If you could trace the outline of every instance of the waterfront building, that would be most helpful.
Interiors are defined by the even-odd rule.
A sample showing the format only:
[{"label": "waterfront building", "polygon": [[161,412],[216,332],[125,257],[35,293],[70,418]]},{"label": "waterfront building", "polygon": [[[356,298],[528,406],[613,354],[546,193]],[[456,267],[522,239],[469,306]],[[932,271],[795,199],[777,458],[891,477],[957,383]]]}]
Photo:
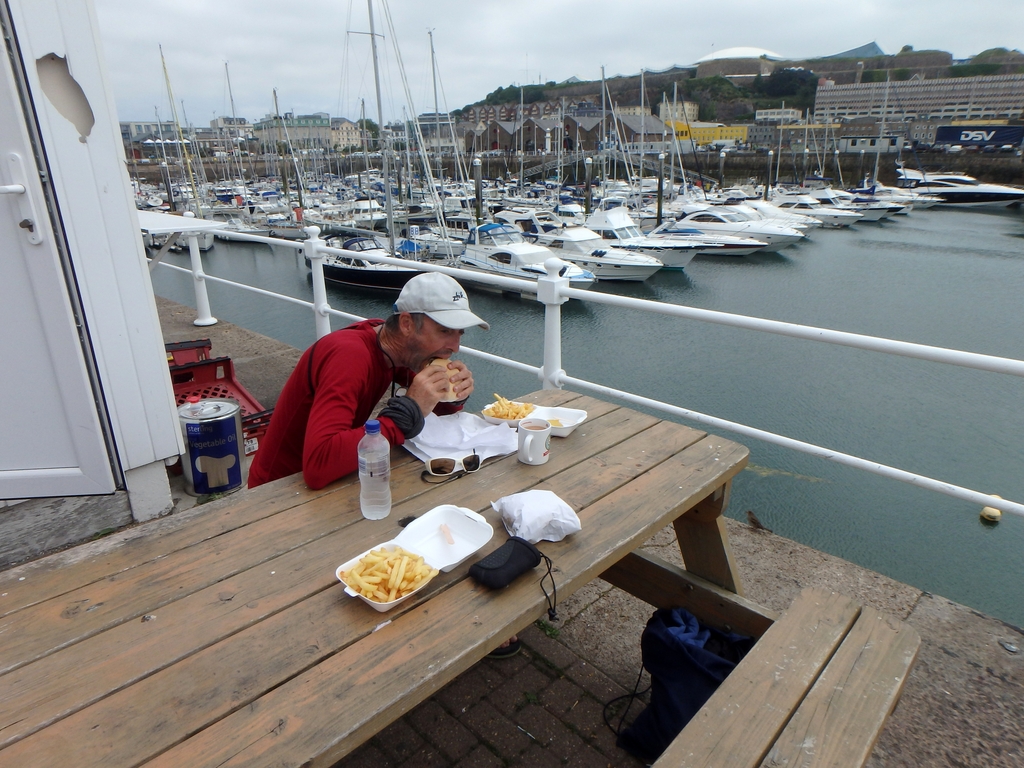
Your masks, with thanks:
[{"label": "waterfront building", "polygon": [[518,126],[516,122],[493,120],[486,125],[478,136],[482,138],[485,149],[491,151],[510,152],[519,148],[514,139]]},{"label": "waterfront building", "polygon": [[565,115],[576,117],[601,117],[603,113],[602,105],[585,100],[567,105]]},{"label": "waterfront building", "polygon": [[246,118],[242,117],[236,117],[220,116],[211,121],[210,128],[214,133],[221,137],[228,138],[252,138],[252,126]]},{"label": "waterfront building", "polygon": [[617,110],[614,117],[616,128],[612,135],[617,135],[626,151],[634,153],[655,153],[671,151],[671,142],[669,136],[671,129],[668,125],[652,114],[622,114]]},{"label": "waterfront building", "polygon": [[456,136],[450,115],[446,113],[431,113],[420,114],[417,118],[418,127],[423,139],[425,149],[434,152],[440,151],[448,153],[453,152],[456,145]]},{"label": "waterfront building", "polygon": [[907,117],[920,119],[971,120],[1017,119],[1024,111],[1024,74],[1003,75],[845,84],[839,84],[826,80],[820,82],[816,92],[814,119],[827,117],[842,120],[860,117]]},{"label": "waterfront building", "polygon": [[355,122],[343,117],[330,118],[330,143],[333,148],[340,151],[356,149],[362,146],[364,133]]},{"label": "waterfront building", "polygon": [[697,102],[687,101],[678,102],[664,101],[659,104],[658,116],[663,121],[674,120],[693,123],[698,120],[699,105]]},{"label": "waterfront building", "polygon": [[166,121],[148,120],[150,121],[120,121],[119,123],[122,140],[126,146],[133,143],[139,143],[148,139],[170,139],[176,137],[177,130],[173,121]]},{"label": "waterfront building", "polygon": [[601,141],[601,132],[602,118],[599,110],[595,116],[590,114],[569,116],[565,118],[565,148],[569,151],[579,150],[590,151],[598,149]]},{"label": "waterfront building", "polygon": [[293,149],[306,148],[316,148],[327,149],[331,144],[331,117],[326,113],[318,113],[310,115],[296,115],[288,111],[282,116],[268,115],[254,125],[253,134],[264,150],[276,148],[278,142],[287,141],[291,143]]},{"label": "waterfront building", "polygon": [[755,121],[759,123],[795,123],[800,121],[803,113],[799,110],[790,108],[777,108],[775,109],[760,109],[755,111]]},{"label": "waterfront building", "polygon": [[732,145],[748,143],[748,125],[728,125],[720,123],[667,121],[668,130],[674,130],[676,139],[688,146],[691,141],[698,146],[715,145]]},{"label": "waterfront building", "polygon": [[870,155],[881,154],[898,153],[903,150],[905,142],[904,136],[888,134],[881,137],[877,136],[843,136],[838,138],[836,144],[841,153],[858,153],[862,151]]}]

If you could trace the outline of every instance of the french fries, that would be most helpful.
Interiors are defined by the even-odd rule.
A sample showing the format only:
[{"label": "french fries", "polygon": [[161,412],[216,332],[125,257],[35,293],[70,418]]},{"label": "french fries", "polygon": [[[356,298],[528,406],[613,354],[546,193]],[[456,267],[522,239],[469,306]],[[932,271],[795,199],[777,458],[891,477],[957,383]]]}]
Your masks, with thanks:
[{"label": "french fries", "polygon": [[370,600],[381,603],[388,603],[406,596],[438,574],[438,570],[428,566],[421,556],[407,551],[399,546],[391,551],[380,549],[372,550],[361,558],[357,564],[350,569],[340,573],[341,580],[353,590]]},{"label": "french fries", "polygon": [[494,395],[496,402],[491,404],[483,409],[486,414],[494,418],[513,420],[518,420],[526,417],[534,410],[535,406],[529,403],[515,403],[495,393]]}]

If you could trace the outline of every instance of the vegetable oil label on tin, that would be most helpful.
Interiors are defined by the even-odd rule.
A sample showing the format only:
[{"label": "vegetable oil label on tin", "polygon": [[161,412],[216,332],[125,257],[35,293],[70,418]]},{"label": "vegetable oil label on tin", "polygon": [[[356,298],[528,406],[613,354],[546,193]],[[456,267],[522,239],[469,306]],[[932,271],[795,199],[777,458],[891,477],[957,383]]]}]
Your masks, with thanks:
[{"label": "vegetable oil label on tin", "polygon": [[185,440],[187,457],[186,478],[196,495],[223,492],[239,487],[242,483],[241,448],[241,425],[238,405],[229,401],[206,400],[179,408]]}]

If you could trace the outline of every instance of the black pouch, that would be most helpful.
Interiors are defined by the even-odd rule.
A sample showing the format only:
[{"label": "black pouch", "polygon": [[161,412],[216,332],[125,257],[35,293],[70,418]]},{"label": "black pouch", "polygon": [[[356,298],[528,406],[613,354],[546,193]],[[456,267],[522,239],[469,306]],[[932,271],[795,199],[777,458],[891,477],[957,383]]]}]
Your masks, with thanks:
[{"label": "black pouch", "polygon": [[540,564],[543,556],[533,544],[520,537],[511,537],[506,543],[484,558],[470,567],[469,575],[480,584],[492,589],[499,589],[507,586],[518,576]]}]

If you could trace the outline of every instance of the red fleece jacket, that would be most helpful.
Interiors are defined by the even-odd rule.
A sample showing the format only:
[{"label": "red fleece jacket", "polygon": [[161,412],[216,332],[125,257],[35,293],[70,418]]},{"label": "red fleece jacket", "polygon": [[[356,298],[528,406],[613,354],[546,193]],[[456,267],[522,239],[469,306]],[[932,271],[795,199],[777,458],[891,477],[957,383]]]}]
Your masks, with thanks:
[{"label": "red fleece jacket", "polygon": [[[409,386],[415,372],[401,367],[392,371],[391,364],[378,345],[376,329],[383,320],[367,320],[328,334],[304,352],[284,387],[275,407],[266,435],[262,440],[251,467],[248,484],[250,488],[301,471],[308,487],[318,489],[357,470],[356,446],[364,433],[363,427],[379,400],[389,389],[393,380],[400,386]],[[403,445],[405,437],[390,418],[382,417],[381,430],[392,446]],[[434,412],[451,414],[462,406],[440,405]]]}]

